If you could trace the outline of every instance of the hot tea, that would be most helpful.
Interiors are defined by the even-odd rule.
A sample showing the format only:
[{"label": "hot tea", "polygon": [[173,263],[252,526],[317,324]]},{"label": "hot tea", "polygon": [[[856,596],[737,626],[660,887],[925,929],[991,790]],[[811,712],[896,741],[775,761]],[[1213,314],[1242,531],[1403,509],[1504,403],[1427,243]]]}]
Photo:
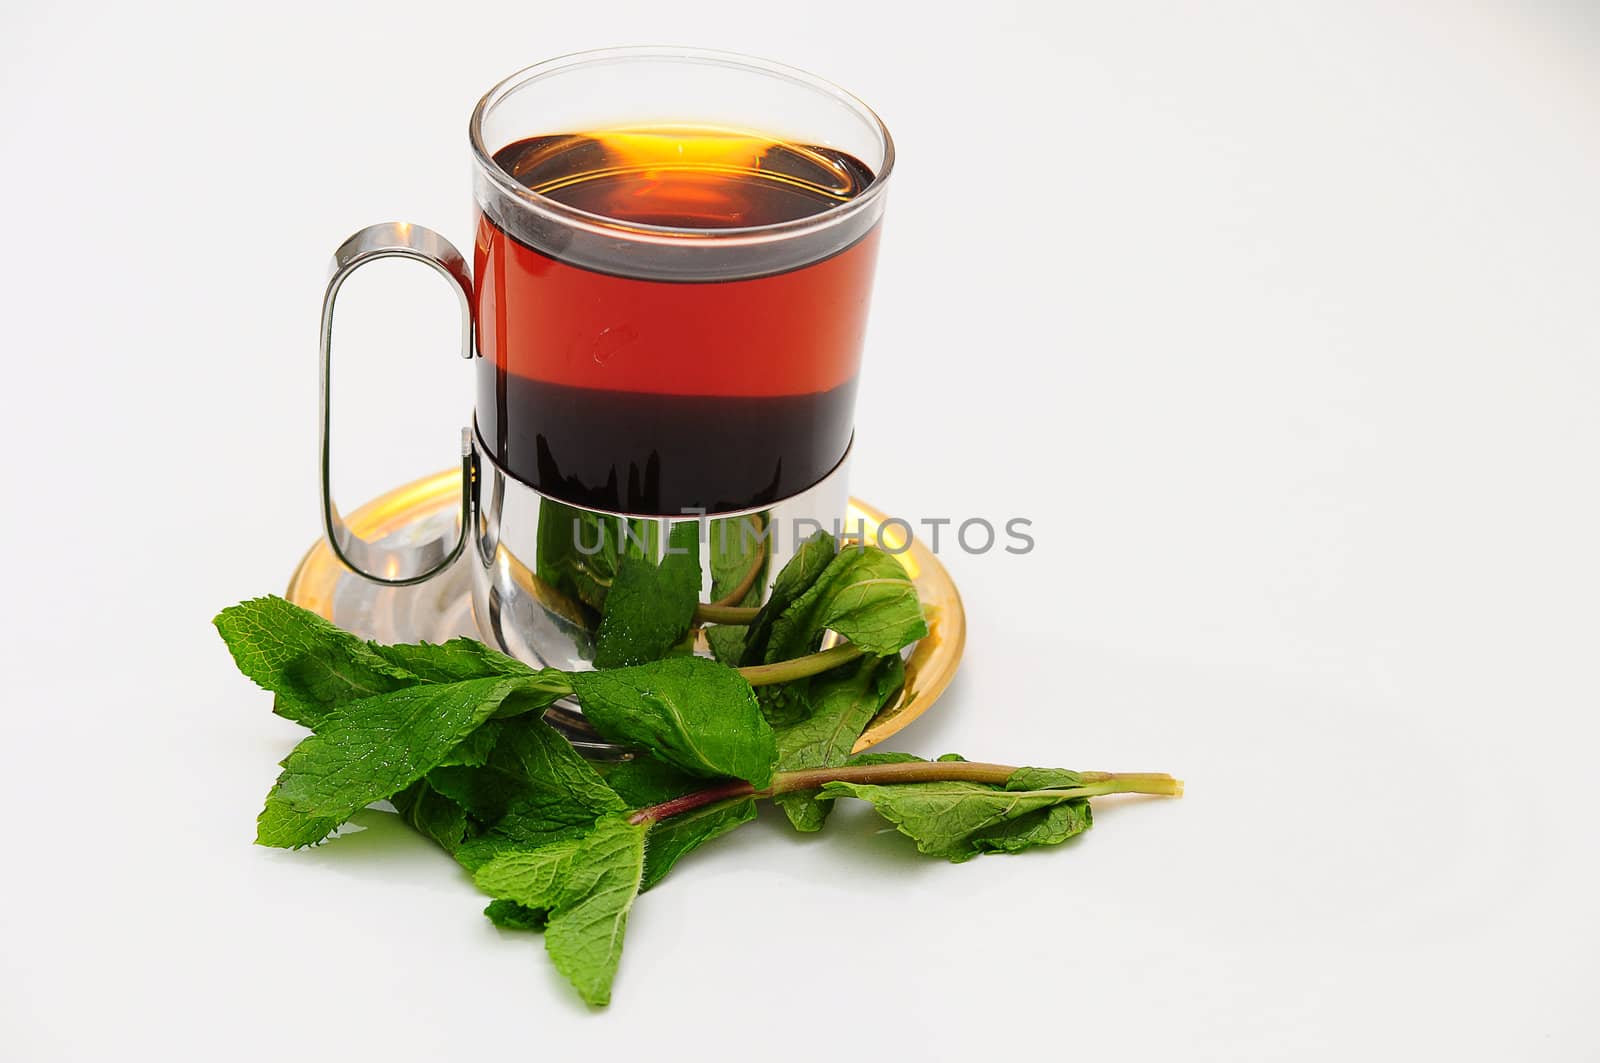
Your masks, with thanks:
[{"label": "hot tea", "polygon": [[[877,243],[875,224],[842,247],[817,244],[815,257],[795,263],[793,239],[781,247],[741,230],[803,221],[857,197],[874,179],[869,167],[841,151],[715,128],[657,127],[532,137],[493,153],[499,168],[541,197],[645,234],[660,232],[662,254],[640,258],[637,247],[583,232],[584,245],[560,229],[511,231],[485,213],[476,240],[476,321],[479,353],[477,417],[480,436],[504,469],[547,495],[584,506],[635,513],[671,514],[695,507],[716,512],[763,505],[800,492],[826,475],[846,453],[852,431],[854,390]],[[694,240],[696,235],[734,237],[714,273],[673,270],[671,244]]]}]

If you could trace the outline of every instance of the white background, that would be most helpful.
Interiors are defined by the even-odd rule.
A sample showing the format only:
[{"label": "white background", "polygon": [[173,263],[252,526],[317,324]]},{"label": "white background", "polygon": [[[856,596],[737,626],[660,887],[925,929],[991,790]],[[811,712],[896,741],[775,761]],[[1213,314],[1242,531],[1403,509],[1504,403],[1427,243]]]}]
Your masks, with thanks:
[{"label": "white background", "polygon": [[[1600,24],[1587,5],[981,3],[840,7],[735,3],[7,5],[0,19],[4,526],[3,722],[6,882],[0,910],[0,1054],[16,1060],[756,1058],[1595,1059],[1600,1047],[1595,801],[1600,433]],[[956,685],[897,747],[1088,769],[1171,770],[1189,781],[1185,800],[1106,802],[1092,833],[1060,850],[953,866],[923,861],[869,815],[840,815],[821,837],[797,838],[771,818],[697,854],[636,907],[612,1008],[590,1014],[550,969],[537,938],[494,931],[464,874],[389,817],[311,853],[252,847],[258,805],[297,734],[233,668],[207,621],[223,604],[277,590],[314,537],[315,319],[327,255],[368,221],[404,217],[470,241],[467,113],[487,85],[528,62],[578,48],[658,40],[731,48],[782,59],[842,82],[880,109],[900,146],[859,407],[856,493],[899,515],[1032,517],[1039,546],[1030,557],[944,555],[967,599],[971,646]],[[347,501],[449,463],[471,394],[442,285],[399,268],[352,283],[341,427],[356,442]]]}]

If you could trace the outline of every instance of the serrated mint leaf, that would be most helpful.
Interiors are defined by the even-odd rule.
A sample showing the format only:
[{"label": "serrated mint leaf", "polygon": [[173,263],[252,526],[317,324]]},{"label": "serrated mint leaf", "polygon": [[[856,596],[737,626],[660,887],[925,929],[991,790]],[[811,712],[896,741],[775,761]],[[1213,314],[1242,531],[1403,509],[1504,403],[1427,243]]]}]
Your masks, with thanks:
[{"label": "serrated mint leaf", "polygon": [[764,658],[767,663],[795,658],[816,651],[826,630],[832,629],[870,653],[882,655],[896,652],[928,633],[915,590],[898,559],[879,548],[848,546],[838,552],[811,585],[775,620]]},{"label": "serrated mint leaf", "polygon": [[[661,880],[683,855],[756,817],[754,798],[737,798],[658,821],[652,828],[648,841],[642,891],[651,888]],[[653,758],[642,757],[608,766],[604,776],[606,783],[634,810],[658,804],[707,788],[706,780],[686,773]]]},{"label": "serrated mint leaf", "polygon": [[715,660],[731,667],[738,667],[741,663],[745,649],[746,631],[744,627],[732,625],[715,625],[704,628],[706,640]]},{"label": "serrated mint leaf", "polygon": [[702,583],[697,522],[690,520],[674,523],[668,535],[668,550],[659,565],[647,559],[630,556],[622,557],[607,599],[598,633],[594,664],[602,669],[641,664],[663,658],[682,643],[691,626]]},{"label": "serrated mint leaf", "polygon": [[[603,611],[622,559],[655,557],[659,540],[657,521],[647,518],[629,518],[583,510],[546,498],[541,501],[539,518],[536,575],[544,586],[572,604],[580,603],[598,615]],[[573,619],[568,608],[557,610]]]},{"label": "serrated mint leaf", "polygon": [[[1009,791],[1036,790],[1040,789],[1078,787],[1084,784],[1083,778],[1079,773],[1064,769],[1021,767],[1009,776],[1004,788]],[[950,758],[963,759],[955,755],[945,755]]]},{"label": "serrated mint leaf", "polygon": [[902,752],[885,751],[857,754],[850,757],[844,762],[849,766],[898,763],[927,762],[925,758]]},{"label": "serrated mint leaf", "polygon": [[518,711],[528,711],[555,700],[566,687],[558,672],[554,679],[541,675],[518,678],[498,677],[447,684],[422,684],[340,705],[321,720],[317,731],[292,750],[269,798],[308,821],[300,831],[277,822],[283,812],[274,813],[274,830],[260,833],[261,844],[281,844],[268,838],[303,836],[317,823],[330,819],[340,824],[357,810],[374,801],[390,798],[441,764],[462,741],[490,717],[515,703]]},{"label": "serrated mint leaf", "polygon": [[630,759],[595,765],[605,783],[629,808],[636,809],[649,805],[658,804],[696,790],[704,789],[707,784],[704,777],[687,773],[665,762],[649,756],[635,756]]},{"label": "serrated mint leaf", "polygon": [[772,730],[760,713],[752,688],[736,670],[698,657],[679,657],[623,669],[576,673],[569,677],[587,720],[608,740],[641,747],[693,775],[742,778],[759,789],[769,785],[775,752]]},{"label": "serrated mint leaf", "polygon": [[[854,745],[873,718],[904,684],[904,668],[899,656],[861,658],[847,666],[795,685],[802,688],[807,715],[795,724],[775,728],[778,772],[840,766],[850,758]],[[830,802],[819,802],[811,790],[778,794],[773,800],[784,810],[795,829],[808,832],[820,830],[832,806]]]},{"label": "serrated mint leaf", "polygon": [[[1040,845],[1059,843],[1088,828],[1091,823],[1088,800],[1070,789],[1038,788],[1010,789],[1010,779],[1006,787],[958,781],[879,785],[833,782],[825,784],[818,795],[824,800],[847,796],[866,800],[902,833],[914,839],[920,852],[961,862],[985,852],[1013,852]],[[1055,775],[1043,769],[1021,769],[1011,777],[1023,784]]]},{"label": "serrated mint leaf", "polygon": [[[927,629],[913,585],[896,559],[879,548],[846,546],[834,556],[822,573],[775,620],[764,652],[765,664],[788,660],[816,652],[827,630],[833,630],[870,654],[885,655],[897,653],[901,647],[926,635]],[[805,684],[785,683],[763,686],[758,695],[763,714],[776,727],[791,726],[806,716]]]},{"label": "serrated mint leaf", "polygon": [[372,645],[342,630],[320,616],[277,597],[271,596],[246,601],[221,611],[213,621],[240,670],[257,685],[275,694],[274,712],[313,729],[336,705],[403,688],[420,681],[411,671],[385,660]]},{"label": "serrated mint leaf", "polygon": [[826,531],[819,531],[799,545],[795,554],[780,572],[766,601],[748,627],[741,665],[753,665],[770,661],[767,652],[773,628],[779,617],[815,583],[836,556],[838,543]]},{"label": "serrated mint leaf", "polygon": [[768,513],[760,513],[714,519],[707,524],[707,545],[711,578],[710,600],[714,603],[735,606],[752,606],[758,603],[765,584],[764,576],[770,554],[771,534]]},{"label": "serrated mint leaf", "polygon": [[659,822],[650,831],[641,891],[650,889],[660,882],[679,860],[689,852],[756,818],[757,812],[754,798],[746,797],[706,806]]},{"label": "serrated mint leaf", "polygon": [[366,641],[341,629],[320,616],[275,596],[250,600],[224,610],[213,620],[241,671],[259,685],[275,694],[274,712],[314,730],[328,713],[344,704],[422,683],[445,683],[499,675],[520,676],[536,674],[533,668],[470,639],[455,639],[440,645],[419,644],[386,646]]},{"label": "serrated mint leaf", "polygon": [[627,806],[561,735],[533,713],[501,722],[501,733],[486,763],[480,767],[441,766],[426,776],[429,784],[459,804],[496,833],[525,844],[541,844],[575,827],[586,827],[603,815],[625,810]]},{"label": "serrated mint leaf", "polygon": [[274,795],[269,795],[257,820],[256,844],[281,848],[298,848],[318,844],[345,821],[335,817],[309,816],[295,811]]},{"label": "serrated mint leaf", "polygon": [[498,899],[491,902],[484,910],[485,916],[496,926],[502,929],[513,930],[543,931],[547,925],[549,912],[541,909],[529,908],[506,899]]},{"label": "serrated mint leaf", "polygon": [[440,766],[480,766],[488,762],[504,722],[492,719],[482,724],[447,754]]},{"label": "serrated mint leaf", "polygon": [[[528,845],[500,834],[489,832],[468,839],[452,854],[458,863],[469,872],[475,872],[485,864],[505,852],[527,849]],[[573,829],[552,840],[578,836],[587,831],[587,827]]]},{"label": "serrated mint leaf", "polygon": [[915,587],[897,560],[891,555],[867,548],[856,570],[836,586],[821,617],[822,628],[833,631],[868,653],[880,655],[898,654],[901,649],[927,636],[928,628]]},{"label": "serrated mint leaf", "polygon": [[600,820],[588,834],[538,848],[505,851],[479,868],[474,877],[478,886],[491,896],[549,912],[545,935],[546,948],[554,964],[592,1007],[609,1003],[611,988],[621,953],[628,914],[638,894],[644,870],[646,826],[630,824],[621,816]]},{"label": "serrated mint leaf", "polygon": [[492,649],[481,642],[462,637],[439,644],[420,643],[386,645],[368,642],[369,647],[390,663],[409,672],[425,682],[448,683],[498,676],[528,676],[537,674],[537,670],[520,661]]},{"label": "serrated mint leaf", "polygon": [[454,801],[435,790],[423,779],[392,796],[391,800],[402,819],[424,836],[432,840],[447,852],[454,853],[464,841],[471,827],[466,810]]}]

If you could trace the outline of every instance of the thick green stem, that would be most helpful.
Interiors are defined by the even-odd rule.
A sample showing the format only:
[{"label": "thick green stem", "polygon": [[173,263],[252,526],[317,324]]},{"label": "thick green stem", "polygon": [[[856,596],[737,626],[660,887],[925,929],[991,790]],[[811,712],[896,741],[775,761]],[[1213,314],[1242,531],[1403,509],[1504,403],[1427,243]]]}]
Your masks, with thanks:
[{"label": "thick green stem", "polygon": [[707,623],[744,626],[750,624],[759,612],[759,608],[713,603],[701,603],[696,605],[694,613],[694,622],[701,624]]},{"label": "thick green stem", "polygon": [[768,664],[749,666],[738,669],[741,675],[753,686],[778,684],[823,673],[862,656],[864,651],[850,643],[844,642],[829,649],[790,660]]},{"label": "thick green stem", "polygon": [[[778,794],[818,789],[829,781],[871,785],[960,781],[1002,785],[1018,770],[1015,766],[963,761],[912,761],[802,770],[776,773],[769,788],[758,790],[746,782],[728,782],[637,810],[630,816],[630,823],[652,823],[726,801],[745,798],[768,798]],[[1133,793],[1180,797],[1183,793],[1183,782],[1164,773],[1123,773],[1079,772],[1083,786],[1051,789],[1070,797],[1090,797],[1118,793]]]}]

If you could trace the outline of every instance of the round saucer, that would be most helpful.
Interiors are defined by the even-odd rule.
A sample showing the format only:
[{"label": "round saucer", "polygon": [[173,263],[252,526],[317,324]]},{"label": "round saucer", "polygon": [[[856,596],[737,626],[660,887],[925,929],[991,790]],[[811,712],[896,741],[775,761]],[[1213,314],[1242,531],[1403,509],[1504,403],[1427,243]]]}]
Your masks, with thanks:
[{"label": "round saucer", "polygon": [[[289,601],[315,612],[356,635],[380,642],[440,642],[458,636],[479,637],[472,613],[470,550],[446,571],[424,583],[403,587],[384,586],[361,578],[341,565],[325,539],[318,540],[307,552],[291,577],[285,596]],[[903,521],[884,526],[885,515],[852,497],[846,526],[852,531],[864,526],[867,541],[902,550],[897,557],[916,587],[928,618],[929,635],[913,646],[906,660],[905,685],[896,701],[879,712],[854,747],[859,752],[898,732],[928,709],[940,697],[954,675],[964,650],[966,622],[962,602],[953,581],[934,553],[913,536],[902,533]],[[347,516],[346,523],[361,538],[395,545],[434,538],[458,519],[461,473],[450,469],[385,493]]]}]

